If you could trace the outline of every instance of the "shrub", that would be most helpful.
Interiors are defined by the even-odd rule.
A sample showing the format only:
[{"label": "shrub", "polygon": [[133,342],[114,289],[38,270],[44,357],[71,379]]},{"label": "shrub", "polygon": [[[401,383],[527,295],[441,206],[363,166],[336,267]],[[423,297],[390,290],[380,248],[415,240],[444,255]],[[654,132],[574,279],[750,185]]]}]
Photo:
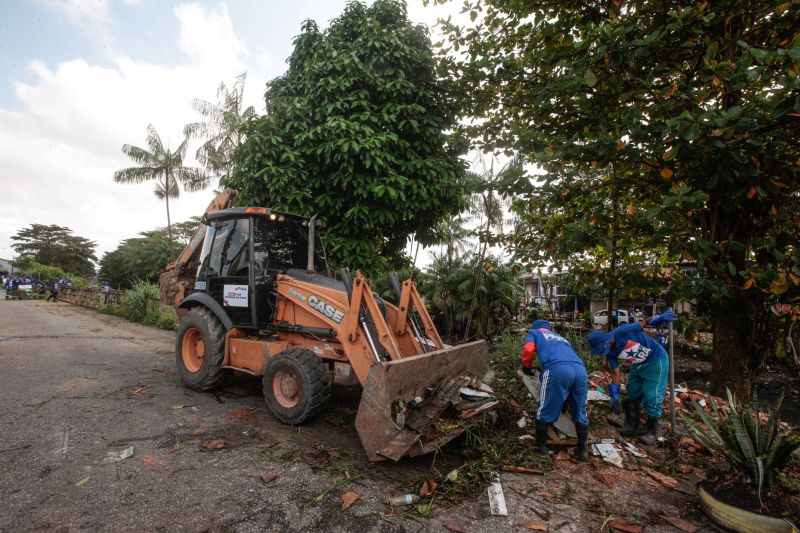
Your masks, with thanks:
[{"label": "shrub", "polygon": [[694,408],[699,418],[709,428],[705,430],[695,421],[684,416],[684,420],[694,432],[697,441],[712,451],[726,456],[732,470],[743,474],[757,487],[759,498],[763,487],[771,488],[778,474],[786,465],[791,455],[800,445],[800,435],[778,434],[779,417],[778,412],[783,400],[783,392],[769,411],[768,421],[762,422],[759,412],[751,407],[757,405],[757,398],[754,394],[751,404],[739,403],[730,391],[726,389],[730,406],[729,413],[723,413],[714,401],[710,402],[714,415],[707,414],[698,404],[694,404]]},{"label": "shrub", "polygon": [[[145,322],[148,317],[153,311],[158,312],[158,305],[160,301],[160,294],[159,287],[153,283],[141,281],[134,282],[133,287],[125,292],[122,298],[121,315],[130,320],[140,322]],[[151,310],[148,312],[148,300],[150,300]]]}]

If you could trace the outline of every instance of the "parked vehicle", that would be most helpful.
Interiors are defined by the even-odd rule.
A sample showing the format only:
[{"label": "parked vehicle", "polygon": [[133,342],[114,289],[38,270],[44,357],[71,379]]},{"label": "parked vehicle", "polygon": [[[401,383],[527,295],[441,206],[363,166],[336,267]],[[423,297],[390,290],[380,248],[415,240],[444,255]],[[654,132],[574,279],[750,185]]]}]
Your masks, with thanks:
[{"label": "parked vehicle", "polygon": [[[612,325],[614,322],[614,318],[616,315],[616,326],[633,322],[635,319],[629,315],[628,310],[612,310]],[[593,324],[604,326],[608,324],[608,310],[600,310],[602,311],[595,312],[593,316]]]}]

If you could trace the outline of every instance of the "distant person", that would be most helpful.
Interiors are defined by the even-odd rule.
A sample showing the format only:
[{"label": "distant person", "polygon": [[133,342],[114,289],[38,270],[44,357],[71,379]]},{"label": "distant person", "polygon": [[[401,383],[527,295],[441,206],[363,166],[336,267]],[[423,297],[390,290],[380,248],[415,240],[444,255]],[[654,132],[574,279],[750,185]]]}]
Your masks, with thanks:
[{"label": "distant person", "polygon": [[51,292],[47,299],[48,302],[52,299],[53,302],[56,302],[58,297],[59,290],[59,286],[58,281],[54,280],[51,285],[51,289],[50,287]]}]

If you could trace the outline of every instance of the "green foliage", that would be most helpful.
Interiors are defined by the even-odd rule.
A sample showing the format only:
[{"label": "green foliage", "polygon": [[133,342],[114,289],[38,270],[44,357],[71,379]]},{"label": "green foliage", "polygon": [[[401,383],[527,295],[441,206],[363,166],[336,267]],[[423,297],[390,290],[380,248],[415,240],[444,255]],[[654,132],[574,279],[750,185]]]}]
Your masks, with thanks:
[{"label": "green foliage", "polygon": [[172,306],[160,307],[160,293],[158,285],[148,282],[136,281],[131,289],[125,291],[122,297],[122,303],[120,307],[112,312],[131,321],[141,322],[147,325],[158,327],[164,329],[175,329],[178,324],[177,316]]},{"label": "green foliage", "polygon": [[173,239],[171,241],[166,228],[158,228],[154,230],[140,233],[140,237],[136,237],[124,240],[116,249],[105,254],[100,261],[99,277],[114,287],[122,289],[132,287],[135,280],[158,282],[159,274],[166,264],[175,259],[180,250],[186,245],[199,224],[199,219],[195,217],[185,222],[174,224],[172,228]]},{"label": "green foliage", "polygon": [[433,262],[427,271],[420,287],[440,333],[445,338],[459,342],[463,339],[471,307],[474,301],[473,317],[470,323],[469,337],[490,339],[510,324],[517,312],[523,295],[523,290],[516,282],[516,271],[511,266],[497,263],[491,258],[482,261],[475,255],[451,260],[434,254]]},{"label": "green foliage", "polygon": [[800,5],[759,0],[748,2],[707,2],[571,3],[552,0],[532,3],[481,0],[464,4],[476,23],[467,28],[444,24],[450,49],[466,52],[452,66],[463,96],[465,115],[476,119],[472,131],[482,147],[502,147],[545,171],[534,180],[524,177],[505,184],[520,195],[514,209],[522,219],[514,237],[518,255],[535,263],[573,261],[602,280],[604,269],[622,268],[623,278],[615,274],[605,280],[609,291],[634,283],[638,270],[656,286],[665,268],[679,259],[697,263],[699,277],[673,279],[673,296],[695,297],[711,305],[712,319],[720,341],[715,347],[714,385],[748,391],[750,374],[763,366],[765,339],[753,338],[753,317],[763,306],[766,293],[800,292],[800,150],[796,141],[800,130],[800,32]]},{"label": "green foliage", "polygon": [[156,185],[154,192],[157,198],[165,200],[167,215],[167,233],[171,236],[171,224],[169,210],[169,198],[179,198],[181,184],[187,192],[199,191],[208,185],[208,178],[199,168],[185,167],[183,164],[189,140],[185,138],[175,151],[170,151],[169,147],[164,146],[160,137],[151,123],[147,128],[146,142],[148,149],[127,144],[123,145],[122,150],[127,156],[139,166],[122,169],[114,172],[114,180],[118,183],[142,183],[146,181],[155,181]]},{"label": "green foliage", "polygon": [[684,421],[690,426],[698,442],[705,446],[710,450],[726,457],[732,470],[746,474],[758,491],[759,499],[763,488],[771,488],[775,482],[776,476],[786,465],[793,451],[800,447],[800,436],[796,435],[779,434],[779,419],[778,412],[784,397],[782,393],[770,410],[766,423],[762,420],[758,411],[752,408],[757,405],[757,398],[754,394],[752,404],[738,402],[728,389],[729,413],[723,413],[712,399],[711,404],[714,415],[708,415],[696,402],[694,405],[695,413],[708,429],[701,427],[698,422],[684,416]]},{"label": "green foliage", "polygon": [[[73,235],[69,228],[56,225],[31,224],[31,226],[18,231],[11,239],[17,242],[12,246],[20,256],[19,259],[30,258],[41,265],[46,265],[60,269],[64,272],[70,272],[76,276],[93,277],[95,268],[93,263],[97,261],[95,254],[96,244],[88,239]],[[48,279],[61,276],[51,276],[41,279]],[[28,273],[34,276],[33,271]]]},{"label": "green foliage", "polygon": [[197,159],[205,166],[208,173],[222,179],[230,178],[234,173],[236,166],[235,153],[245,140],[243,127],[246,122],[255,118],[256,114],[252,105],[242,110],[244,86],[247,74],[240,74],[236,79],[230,91],[223,82],[217,89],[218,105],[195,98],[192,103],[194,110],[201,114],[208,121],[187,124],[184,129],[184,135],[188,138],[202,139],[204,141],[198,149],[196,155]]},{"label": "green foliage", "polygon": [[264,206],[308,216],[318,213],[328,228],[324,235],[327,251],[334,264],[377,273],[400,261],[407,237],[414,232],[419,242],[428,243],[437,222],[462,210],[461,188],[464,169],[458,157],[464,147],[451,132],[457,125],[448,82],[438,75],[438,66],[424,27],[411,23],[407,16],[405,2],[398,0],[376,0],[370,7],[352,1],[326,31],[320,31],[314,21],[306,21],[296,41],[286,74],[269,82],[265,96],[268,114],[250,122],[245,129],[247,139],[237,155],[239,166],[233,178],[222,183],[241,190],[241,202]]},{"label": "green foliage", "polygon": [[47,281],[64,278],[72,281],[73,285],[78,288],[84,288],[89,286],[89,280],[84,277],[70,273],[57,266],[46,265],[39,263],[29,256],[23,256],[11,261],[15,268],[15,273],[29,275],[40,280]]}]

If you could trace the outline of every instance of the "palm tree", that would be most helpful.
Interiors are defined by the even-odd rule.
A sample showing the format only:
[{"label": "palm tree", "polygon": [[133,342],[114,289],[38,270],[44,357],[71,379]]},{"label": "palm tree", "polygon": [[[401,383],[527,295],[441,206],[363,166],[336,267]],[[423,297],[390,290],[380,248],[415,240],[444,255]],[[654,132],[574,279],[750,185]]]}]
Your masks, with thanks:
[{"label": "palm tree", "polygon": [[183,166],[189,139],[185,139],[174,152],[165,147],[154,127],[151,123],[147,128],[146,142],[148,149],[126,144],[122,148],[122,152],[132,159],[139,166],[122,169],[114,172],[114,180],[118,183],[141,183],[154,180],[156,182],[155,195],[166,202],[168,234],[171,242],[172,237],[169,207],[169,198],[177,198],[180,193],[179,183],[186,192],[193,192],[205,188],[209,181],[201,168]]},{"label": "palm tree", "polygon": [[246,72],[235,78],[231,91],[221,82],[216,93],[220,104],[215,104],[199,99],[193,99],[192,107],[208,121],[188,124],[184,127],[184,135],[190,139],[203,139],[206,141],[197,149],[196,156],[209,172],[220,179],[230,177],[235,169],[235,151],[244,141],[243,125],[257,115],[252,105],[242,111],[242,101]]}]

